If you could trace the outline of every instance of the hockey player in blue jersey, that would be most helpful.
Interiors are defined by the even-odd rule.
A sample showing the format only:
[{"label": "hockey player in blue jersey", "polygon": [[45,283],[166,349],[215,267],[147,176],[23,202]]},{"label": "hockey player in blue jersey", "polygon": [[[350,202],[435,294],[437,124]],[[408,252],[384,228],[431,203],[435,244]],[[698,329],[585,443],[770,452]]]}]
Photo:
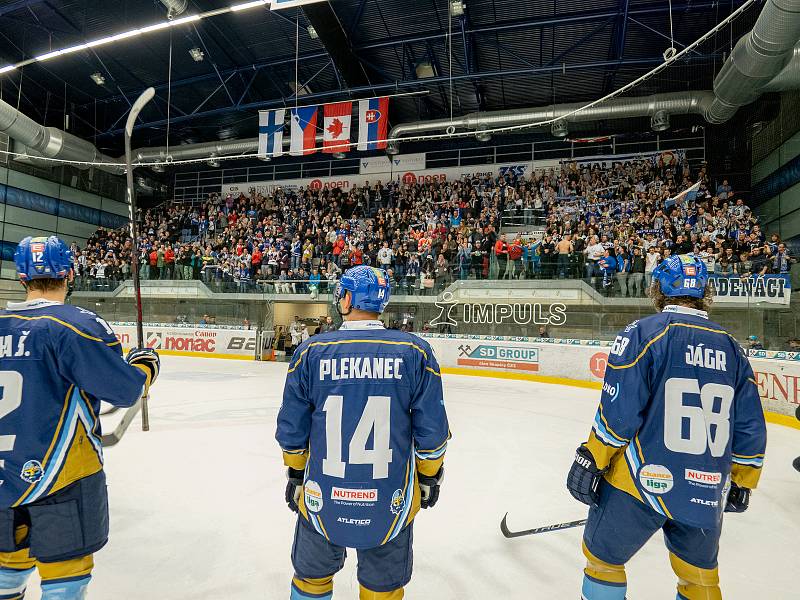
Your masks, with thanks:
[{"label": "hockey player in blue jersey", "polygon": [[36,567],[42,579],[42,600],[76,600],[85,598],[93,567],[93,554],[106,544],[108,536],[108,507],[98,415],[101,399],[121,408],[133,405],[158,375],[159,359],[153,350],[132,350],[126,362],[122,357],[120,345],[109,326],[92,312],[63,304],[74,275],[72,254],[59,238],[28,238],[21,241],[14,255],[17,271],[27,294],[26,302],[10,303],[0,315],[0,599],[17,600],[24,598],[27,580]]},{"label": "hockey player in blue jersey", "polygon": [[659,313],[631,323],[617,337],[611,349],[599,407],[588,441],[579,447],[566,484],[573,497],[591,506],[583,540],[583,551],[587,559],[582,594],[584,600],[624,600],[626,593],[625,565],[658,529],[663,531],[673,570],[678,577],[677,600],[720,600],[721,596],[717,559],[723,512],[744,512],[759,479],[766,446],[765,420],[753,372],[742,348],[730,334],[709,319],[706,310],[711,293],[705,263],[692,254],[669,257],[655,269],[650,294]]},{"label": "hockey player in blue jersey", "polygon": [[285,497],[292,511],[300,511],[291,555],[295,572],[291,588],[291,600],[330,599],[333,593],[333,575],[343,567],[347,548],[357,548],[360,600],[400,600],[412,573],[412,522],[419,509],[435,506],[444,472],[443,461],[449,435],[439,366],[428,343],[408,333],[385,329],[378,319],[390,299],[390,285],[385,271],[360,265],[344,273],[334,297],[344,322],[340,330],[316,336],[299,345],[289,366],[276,437],[283,451],[289,479]]}]

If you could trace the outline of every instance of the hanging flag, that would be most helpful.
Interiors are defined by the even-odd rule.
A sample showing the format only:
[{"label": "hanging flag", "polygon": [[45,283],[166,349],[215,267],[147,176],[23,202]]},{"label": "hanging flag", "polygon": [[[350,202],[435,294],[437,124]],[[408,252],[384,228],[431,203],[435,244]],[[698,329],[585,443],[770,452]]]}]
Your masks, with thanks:
[{"label": "hanging flag", "polygon": [[372,99],[359,101],[359,135],[358,150],[361,151],[385,149],[387,147],[389,98],[386,97]]},{"label": "hanging flag", "polygon": [[316,153],[316,142],[318,107],[316,106],[304,107],[291,109],[291,135],[290,154],[293,156],[302,156]]},{"label": "hanging flag", "polygon": [[283,130],[285,118],[285,108],[271,111],[259,111],[259,141],[258,156],[281,157],[283,154]]},{"label": "hanging flag", "polygon": [[352,102],[342,102],[338,103],[328,104],[324,106],[324,132],[323,153],[329,153],[346,152],[350,149],[349,145],[352,116]]}]

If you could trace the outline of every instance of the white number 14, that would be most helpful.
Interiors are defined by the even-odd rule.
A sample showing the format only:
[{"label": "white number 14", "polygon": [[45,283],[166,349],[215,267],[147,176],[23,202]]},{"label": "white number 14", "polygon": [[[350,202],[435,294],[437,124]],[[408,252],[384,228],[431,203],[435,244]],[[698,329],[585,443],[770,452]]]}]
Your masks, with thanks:
[{"label": "white number 14", "polygon": [[[390,396],[369,396],[361,417],[350,441],[348,453],[350,464],[373,464],[373,479],[386,479],[389,474],[389,466],[392,461],[392,450],[390,446]],[[323,409],[326,414],[327,457],[323,459],[323,474],[339,478],[345,478],[346,464],[342,459],[342,415],[344,398],[340,395],[327,396]],[[366,449],[370,434],[373,430],[373,449]]]}]

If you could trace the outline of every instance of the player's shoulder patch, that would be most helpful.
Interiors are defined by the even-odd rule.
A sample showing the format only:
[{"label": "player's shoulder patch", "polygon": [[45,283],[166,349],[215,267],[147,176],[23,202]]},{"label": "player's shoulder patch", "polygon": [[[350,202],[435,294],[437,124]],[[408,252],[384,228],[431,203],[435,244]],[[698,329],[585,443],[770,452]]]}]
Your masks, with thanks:
[{"label": "player's shoulder patch", "polygon": [[112,343],[116,341],[116,337],[112,328],[106,321],[95,313],[87,309],[72,305],[65,305],[60,307],[56,314],[52,315],[58,320],[56,322],[83,337],[107,343]]}]

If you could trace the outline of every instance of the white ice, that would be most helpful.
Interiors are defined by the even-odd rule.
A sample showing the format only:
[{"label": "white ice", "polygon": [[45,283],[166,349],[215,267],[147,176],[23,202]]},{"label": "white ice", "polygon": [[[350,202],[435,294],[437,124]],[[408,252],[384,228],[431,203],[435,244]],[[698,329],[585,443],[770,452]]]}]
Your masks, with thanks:
[{"label": "white ice", "polygon": [[[135,422],[120,445],[105,452],[111,507],[111,541],[99,554],[89,598],[97,600],[256,600],[287,599],[292,570],[289,556],[295,518],[284,505],[284,468],[273,436],[286,370],[285,364],[166,357],[151,399],[151,432],[142,433]],[[510,527],[522,529],[584,518],[586,510],[569,496],[563,485],[576,445],[587,436],[598,398],[597,391],[535,383],[462,376],[444,376],[444,387],[453,435],[446,461],[447,477],[438,506],[419,515],[415,526],[414,576],[405,596],[412,600],[578,599],[583,565],[579,528],[508,540],[499,532],[499,521],[508,510]],[[800,431],[770,425],[770,440],[761,488],[753,495],[750,512],[726,518],[720,558],[723,592],[726,600],[780,600],[797,598],[797,541],[800,537],[800,475],[791,468],[791,461],[800,451]],[[629,565],[629,597],[633,600],[674,600],[674,581],[661,536],[657,534]],[[335,598],[356,600],[355,556],[351,556],[344,571],[335,578]],[[39,599],[38,585],[32,585],[29,597]]]}]

